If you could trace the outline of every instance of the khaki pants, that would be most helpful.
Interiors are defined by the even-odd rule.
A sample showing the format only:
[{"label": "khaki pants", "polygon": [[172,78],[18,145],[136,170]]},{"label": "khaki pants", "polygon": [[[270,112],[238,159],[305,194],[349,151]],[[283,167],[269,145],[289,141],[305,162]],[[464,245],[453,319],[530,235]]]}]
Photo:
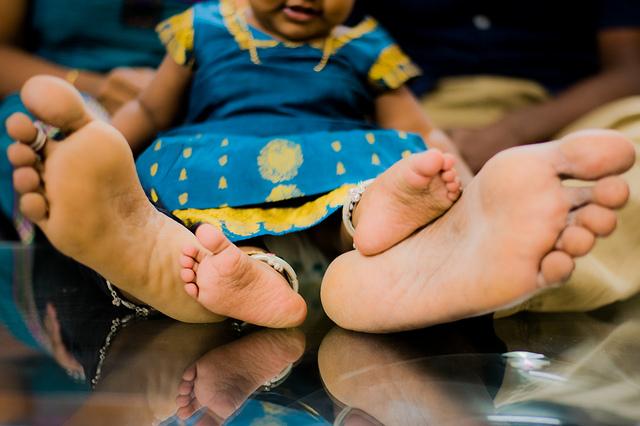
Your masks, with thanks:
[{"label": "khaki pants", "polygon": [[[561,287],[547,290],[518,306],[497,313],[498,318],[524,310],[543,312],[582,311],[591,310],[613,302],[628,298],[640,291],[640,162],[637,161],[635,165],[625,176],[631,187],[631,198],[626,207],[619,212],[618,228],[610,237],[598,241],[593,251],[588,255],[577,260],[576,269],[570,281]],[[509,111],[546,100],[550,97],[542,87],[533,82],[499,77],[478,76],[444,79],[435,91],[422,100],[423,107],[437,126],[444,128],[471,128],[484,126],[496,121]],[[583,117],[559,133],[558,137],[575,130],[591,128],[606,128],[621,131],[634,141],[637,151],[640,151],[640,96],[624,99],[605,105]]]}]

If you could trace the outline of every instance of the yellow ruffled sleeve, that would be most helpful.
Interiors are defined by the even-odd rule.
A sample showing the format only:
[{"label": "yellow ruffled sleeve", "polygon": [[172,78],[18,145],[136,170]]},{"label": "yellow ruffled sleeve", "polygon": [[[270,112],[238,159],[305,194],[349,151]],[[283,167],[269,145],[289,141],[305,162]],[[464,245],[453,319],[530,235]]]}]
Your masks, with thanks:
[{"label": "yellow ruffled sleeve", "polygon": [[194,52],[194,16],[193,7],[162,22],[155,28],[161,41],[165,46],[169,55],[180,65],[187,66],[192,66],[194,59],[193,50]]},{"label": "yellow ruffled sleeve", "polygon": [[396,44],[392,44],[382,50],[371,68],[370,68],[368,77],[370,82],[375,86],[382,89],[396,89],[405,84],[409,80],[422,74],[419,67],[413,63],[407,55]]}]

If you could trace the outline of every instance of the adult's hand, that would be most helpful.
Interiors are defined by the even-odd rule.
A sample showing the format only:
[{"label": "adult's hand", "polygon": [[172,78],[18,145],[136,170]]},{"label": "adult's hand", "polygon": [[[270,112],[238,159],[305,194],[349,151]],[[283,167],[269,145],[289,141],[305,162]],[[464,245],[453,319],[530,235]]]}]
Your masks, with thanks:
[{"label": "adult's hand", "polygon": [[111,115],[117,111],[122,106],[129,101],[136,98],[141,91],[150,83],[155,74],[155,70],[148,68],[116,68],[104,76],[99,85],[95,94],[96,98],[109,113]]},{"label": "adult's hand", "polygon": [[479,129],[454,129],[449,132],[450,137],[473,172],[477,173],[490,158],[502,150],[523,144],[514,130],[504,124],[498,123]]}]

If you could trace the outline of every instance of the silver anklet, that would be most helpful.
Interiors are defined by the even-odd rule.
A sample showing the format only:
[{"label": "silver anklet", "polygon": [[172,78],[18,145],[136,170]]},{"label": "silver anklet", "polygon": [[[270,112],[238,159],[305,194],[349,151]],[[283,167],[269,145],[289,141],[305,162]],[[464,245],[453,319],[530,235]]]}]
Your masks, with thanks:
[{"label": "silver anklet", "polygon": [[[297,278],[297,275],[292,267],[286,261],[272,253],[258,252],[250,252],[246,254],[255,259],[265,263],[282,275],[287,281],[293,290],[297,293],[299,293],[299,282]],[[232,326],[236,332],[242,332],[249,323],[236,320],[232,322]]]},{"label": "silver anklet", "polygon": [[350,189],[346,200],[342,208],[342,218],[345,228],[349,235],[353,237],[355,233],[355,228],[352,221],[353,212],[360,201],[365,190],[375,179],[368,179],[370,180],[363,181],[359,183],[354,187]]},{"label": "silver anklet", "polygon": [[112,304],[117,307],[122,306],[135,312],[135,315],[139,317],[148,317],[150,314],[155,312],[155,309],[150,307],[140,306],[126,300],[120,296],[114,287],[109,280],[105,280],[108,289],[111,295],[112,299]]},{"label": "silver anklet", "polygon": [[297,293],[299,293],[299,284],[296,273],[289,263],[274,254],[270,253],[255,252],[247,254],[253,258],[262,262],[266,263],[282,275],[283,275],[293,290]]},{"label": "silver anklet", "polygon": [[98,362],[96,368],[96,372],[94,376],[90,381],[91,388],[95,388],[101,378],[102,372],[102,368],[106,358],[106,355],[116,334],[120,329],[126,327],[131,320],[136,316],[131,314],[126,317],[113,319],[110,327],[110,331],[105,339],[103,346],[100,349],[98,353]]},{"label": "silver anklet", "polygon": [[261,391],[268,392],[275,388],[284,382],[289,376],[293,368],[293,364],[289,364],[283,371],[276,376],[266,382],[261,386]]}]

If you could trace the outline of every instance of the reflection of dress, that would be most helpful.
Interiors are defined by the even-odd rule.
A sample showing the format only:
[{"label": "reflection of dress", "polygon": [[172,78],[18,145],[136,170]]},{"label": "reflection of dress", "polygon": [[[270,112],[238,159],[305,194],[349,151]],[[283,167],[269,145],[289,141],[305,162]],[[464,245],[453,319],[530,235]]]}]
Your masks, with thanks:
[{"label": "reflection of dress", "polygon": [[160,25],[159,33],[177,63],[193,67],[194,73],[185,124],[160,136],[137,161],[139,176],[152,201],[168,209],[187,224],[209,222],[220,226],[231,239],[236,240],[266,234],[277,235],[297,231],[318,223],[340,206],[350,185],[375,176],[406,155],[425,149],[421,138],[416,135],[378,128],[368,119],[373,113],[374,98],[383,91],[398,87],[419,72],[374,20],[370,19],[316,44],[296,44],[278,41],[246,24],[244,11],[236,8],[234,0],[223,0],[200,4]]},{"label": "reflection of dress", "polygon": [[[153,29],[154,23],[179,12],[187,8],[183,0],[164,0],[162,8],[155,10],[144,10],[124,0],[33,0],[29,25],[35,54],[55,63],[66,67],[101,72],[105,72],[120,66],[155,67],[163,57],[164,50]],[[8,216],[13,215],[14,193],[11,183],[12,171],[5,154],[7,146],[12,142],[6,133],[4,123],[10,114],[19,111],[26,112],[17,94],[6,97],[0,104],[0,167],[0,206],[2,213]]]}]

